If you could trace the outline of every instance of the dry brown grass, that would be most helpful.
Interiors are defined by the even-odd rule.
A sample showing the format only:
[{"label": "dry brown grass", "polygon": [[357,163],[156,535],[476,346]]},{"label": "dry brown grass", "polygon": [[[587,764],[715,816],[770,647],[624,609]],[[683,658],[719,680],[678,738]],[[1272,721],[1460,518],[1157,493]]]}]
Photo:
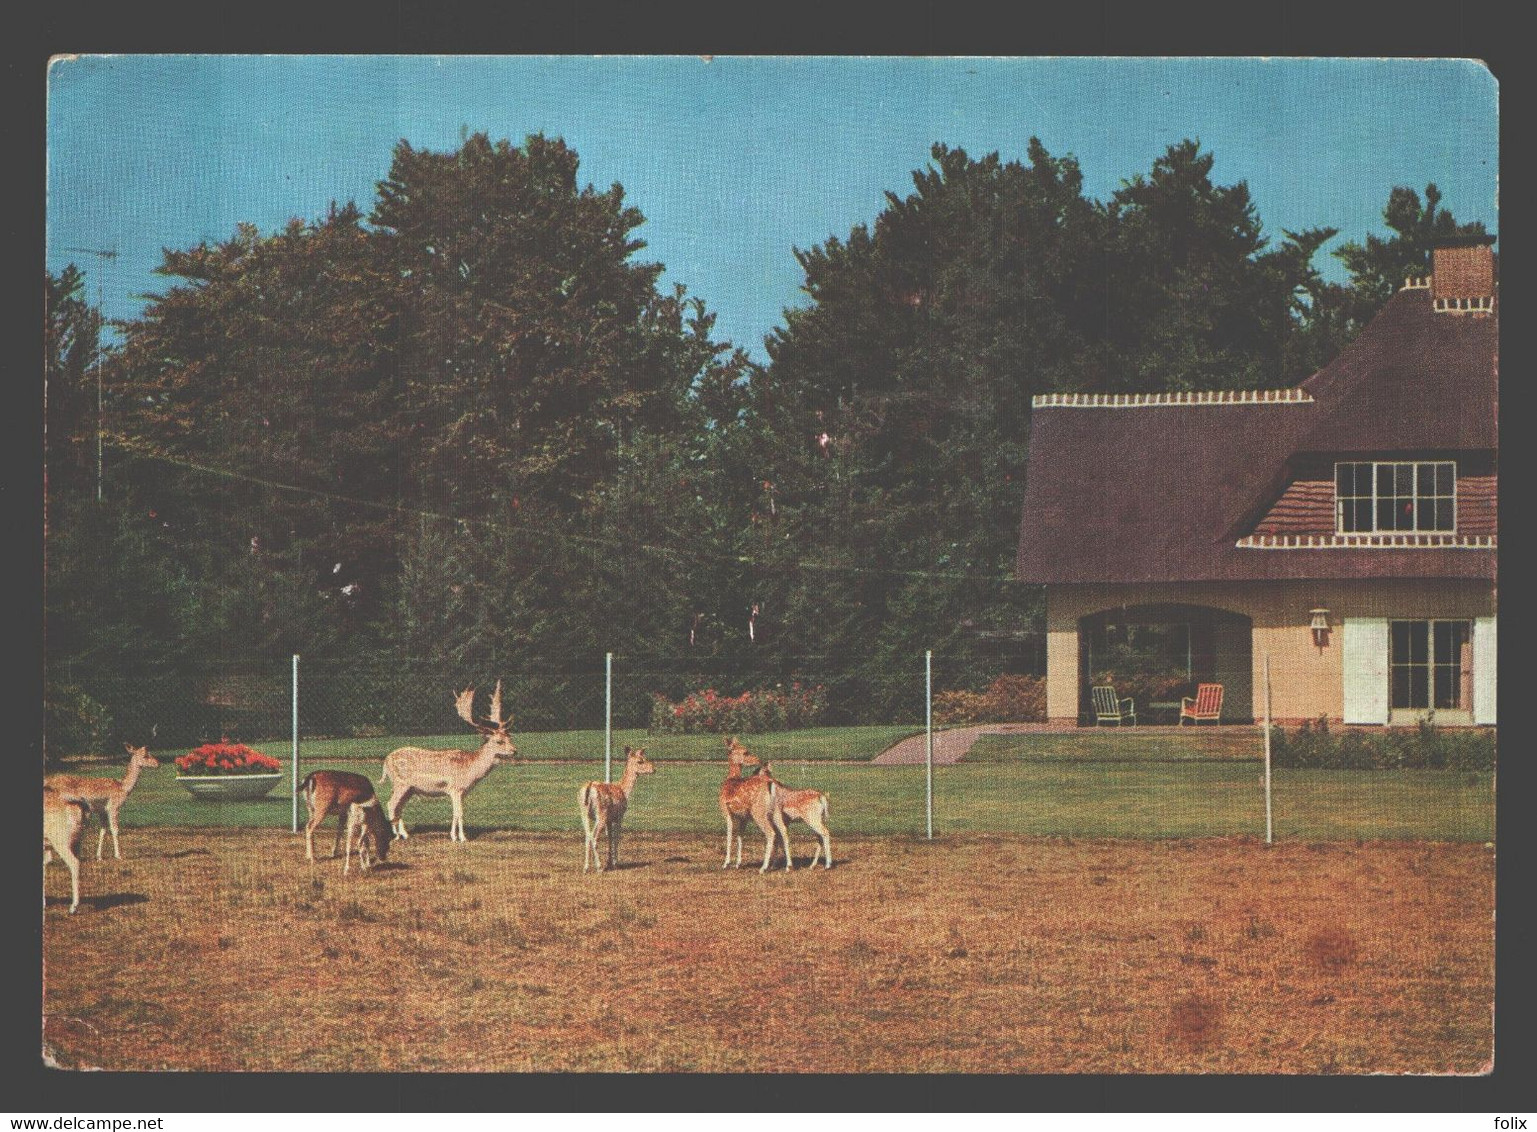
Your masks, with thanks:
[{"label": "dry brown grass", "polygon": [[1493,851],[1477,844],[1261,844],[1250,841],[1068,841],[1019,837],[835,839],[838,868],[772,876],[720,871],[717,842],[697,836],[627,834],[619,872],[582,876],[579,836],[486,834],[459,846],[432,830],[395,847],[389,867],[343,878],[340,861],[305,864],[302,839],[273,831],[143,831],[131,859],[85,863],[81,912],[64,915],[65,875],[56,868],[45,923],[45,1055],[60,1066],[139,1070],[485,1070],[1396,1073],[1480,1073],[1491,1060],[1493,981]]}]

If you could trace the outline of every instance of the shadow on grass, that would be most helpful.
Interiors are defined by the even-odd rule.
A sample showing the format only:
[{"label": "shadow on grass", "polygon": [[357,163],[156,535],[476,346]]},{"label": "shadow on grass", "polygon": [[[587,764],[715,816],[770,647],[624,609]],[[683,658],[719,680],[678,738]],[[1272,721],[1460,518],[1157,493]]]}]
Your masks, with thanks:
[{"label": "shadow on grass", "polygon": [[[88,907],[95,911],[103,911],[117,907],[148,903],[150,898],[146,895],[139,893],[116,893],[90,896],[82,895],[80,901],[81,907]],[[69,899],[64,897],[47,897],[46,907],[68,907]]]}]

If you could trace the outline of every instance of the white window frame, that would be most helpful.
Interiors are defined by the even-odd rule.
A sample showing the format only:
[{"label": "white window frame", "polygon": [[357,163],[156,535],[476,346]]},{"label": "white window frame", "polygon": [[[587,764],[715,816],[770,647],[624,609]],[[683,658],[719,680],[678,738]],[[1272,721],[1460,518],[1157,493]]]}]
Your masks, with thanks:
[{"label": "white window frame", "polygon": [[[1458,661],[1458,698],[1465,701],[1462,691],[1465,678],[1471,678],[1469,690],[1470,695],[1476,695],[1476,647],[1472,644],[1477,620],[1470,618],[1391,618],[1389,622],[1389,654],[1388,659],[1389,689],[1388,694],[1390,711],[1431,711],[1472,712],[1470,702],[1461,702],[1454,706],[1443,707],[1436,704],[1436,669],[1448,667],[1435,661],[1435,643],[1436,627],[1441,624],[1466,626],[1464,639],[1469,645],[1469,669],[1464,669]],[[1423,664],[1395,660],[1392,645],[1392,634],[1394,627],[1400,624],[1425,626],[1427,657]],[[1422,705],[1398,704],[1393,703],[1393,677],[1396,669],[1425,669],[1427,703]]]},{"label": "white window frame", "polygon": [[[1419,460],[1397,461],[1363,460],[1341,460],[1334,463],[1334,513],[1336,534],[1455,533],[1457,529],[1458,503],[1458,481],[1456,460]],[[1380,499],[1377,489],[1380,469],[1406,467],[1414,469],[1411,473],[1414,494],[1408,497],[1414,501],[1414,525],[1410,527],[1381,528],[1377,523],[1377,512]],[[1421,529],[1418,525],[1418,502],[1421,498],[1444,499],[1449,497],[1438,495],[1420,496],[1418,489],[1418,467],[1427,466],[1450,468],[1452,488],[1450,496],[1451,526]],[[1345,525],[1345,500],[1339,494],[1340,469],[1344,466],[1371,467],[1371,495],[1358,495],[1347,497],[1351,499],[1370,499],[1371,526],[1366,529],[1347,529]]]}]

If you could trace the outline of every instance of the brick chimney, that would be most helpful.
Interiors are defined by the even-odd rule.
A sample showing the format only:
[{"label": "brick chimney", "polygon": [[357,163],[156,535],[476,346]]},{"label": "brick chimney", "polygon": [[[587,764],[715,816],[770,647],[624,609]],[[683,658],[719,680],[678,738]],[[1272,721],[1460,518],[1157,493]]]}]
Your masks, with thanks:
[{"label": "brick chimney", "polygon": [[1492,236],[1443,241],[1432,249],[1432,272],[1430,288],[1434,309],[1439,312],[1463,314],[1486,314],[1492,311],[1495,291]]}]

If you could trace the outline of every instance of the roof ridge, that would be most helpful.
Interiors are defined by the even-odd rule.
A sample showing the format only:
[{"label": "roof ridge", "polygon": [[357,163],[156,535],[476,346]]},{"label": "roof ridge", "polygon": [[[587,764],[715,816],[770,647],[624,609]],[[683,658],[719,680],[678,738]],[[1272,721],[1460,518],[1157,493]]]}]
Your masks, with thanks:
[{"label": "roof ridge", "polygon": [[1134,394],[1082,393],[1051,393],[1032,396],[1032,409],[1061,407],[1090,408],[1151,407],[1158,406],[1289,404],[1312,403],[1314,399],[1310,393],[1299,387],[1259,390],[1213,390]]}]

